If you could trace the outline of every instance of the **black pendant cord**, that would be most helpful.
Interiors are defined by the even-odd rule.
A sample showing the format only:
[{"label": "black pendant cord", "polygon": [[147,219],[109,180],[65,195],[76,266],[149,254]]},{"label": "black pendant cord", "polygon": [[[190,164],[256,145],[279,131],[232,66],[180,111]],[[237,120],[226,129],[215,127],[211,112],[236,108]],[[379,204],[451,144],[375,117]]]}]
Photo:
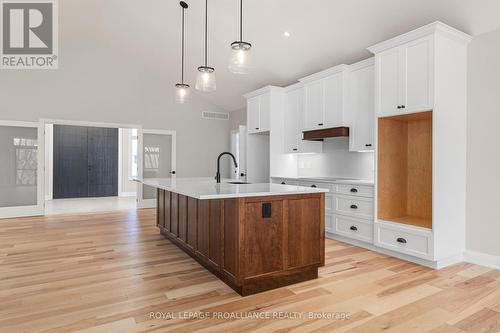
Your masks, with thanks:
[{"label": "black pendant cord", "polygon": [[181,61],[181,83],[184,84],[184,46],[185,26],[185,17],[184,19],[185,13],[185,9],[183,6],[182,13],[182,42]]},{"label": "black pendant cord", "polygon": [[207,49],[208,31],[208,0],[206,0],[205,17],[205,67],[208,67],[207,54]]},{"label": "black pendant cord", "polygon": [[243,26],[243,0],[240,0],[240,42],[244,41],[243,40],[242,36]]}]

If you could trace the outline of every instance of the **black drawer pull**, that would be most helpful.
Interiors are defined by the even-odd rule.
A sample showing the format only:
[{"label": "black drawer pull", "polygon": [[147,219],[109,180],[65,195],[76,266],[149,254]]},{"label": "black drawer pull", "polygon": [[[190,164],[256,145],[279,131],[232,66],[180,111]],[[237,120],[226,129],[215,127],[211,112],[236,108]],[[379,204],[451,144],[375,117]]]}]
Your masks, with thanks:
[{"label": "black drawer pull", "polygon": [[281,182],[281,185],[286,185],[286,183],[285,182]]},{"label": "black drawer pull", "polygon": [[356,193],[359,191],[355,188],[351,188],[350,191],[352,193]]},{"label": "black drawer pull", "polygon": [[401,109],[403,107],[399,105],[398,104],[397,109]]},{"label": "black drawer pull", "polygon": [[316,188],[318,186],[314,185],[311,185],[312,188]]},{"label": "black drawer pull", "polygon": [[372,147],[372,144],[365,144],[366,147]]},{"label": "black drawer pull", "polygon": [[402,244],[406,244],[407,243],[406,239],[402,238],[397,238],[397,242]]},{"label": "black drawer pull", "polygon": [[356,226],[352,226],[351,225],[350,230],[355,231],[359,230],[358,229]]},{"label": "black drawer pull", "polygon": [[259,130],[259,128],[254,128],[257,130]]},{"label": "black drawer pull", "polygon": [[294,148],[293,151],[298,151],[298,149],[296,148]]},{"label": "black drawer pull", "polygon": [[324,124],[323,123],[319,123],[318,126],[323,126]]},{"label": "black drawer pull", "polygon": [[350,208],[353,209],[358,209],[358,206],[356,205],[351,205]]},{"label": "black drawer pull", "polygon": [[404,105],[402,105],[401,108],[404,109],[407,107]]}]

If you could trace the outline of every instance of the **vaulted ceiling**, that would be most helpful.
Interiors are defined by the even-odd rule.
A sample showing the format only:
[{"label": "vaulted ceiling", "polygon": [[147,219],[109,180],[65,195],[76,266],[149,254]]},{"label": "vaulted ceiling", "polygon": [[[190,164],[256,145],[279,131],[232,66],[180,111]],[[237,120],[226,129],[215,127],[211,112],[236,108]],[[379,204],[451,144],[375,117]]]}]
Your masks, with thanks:
[{"label": "vaulted ceiling", "polygon": [[[209,65],[215,67],[217,76],[217,92],[200,94],[210,102],[228,111],[240,108],[245,104],[242,94],[269,84],[281,86],[293,83],[299,78],[323,69],[343,63],[349,64],[369,57],[368,46],[434,21],[439,20],[472,35],[477,35],[500,28],[500,1],[496,0],[262,0],[244,0],[244,40],[253,43],[252,59],[253,67],[251,74],[243,76],[230,73],[227,68],[230,53],[229,44],[238,38],[238,0],[209,0]],[[165,78],[165,93],[172,93],[173,86],[180,78],[180,27],[181,9],[177,0],[60,0],[60,33],[67,42],[77,45],[81,39],[92,40],[96,47],[111,49],[102,61],[112,61],[110,55],[129,58],[131,66],[142,66],[155,75]],[[187,0],[189,7],[186,13],[186,81],[194,87],[196,76],[196,67],[203,63],[204,0]],[[283,35],[284,30],[292,35],[286,39]],[[61,45],[62,51],[69,45]]]}]

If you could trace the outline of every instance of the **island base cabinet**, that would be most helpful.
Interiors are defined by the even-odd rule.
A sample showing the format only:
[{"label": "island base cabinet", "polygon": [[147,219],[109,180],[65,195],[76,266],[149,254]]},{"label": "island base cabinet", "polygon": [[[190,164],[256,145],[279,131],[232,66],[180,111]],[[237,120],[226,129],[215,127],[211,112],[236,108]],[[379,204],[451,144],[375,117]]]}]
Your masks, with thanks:
[{"label": "island base cabinet", "polygon": [[296,283],[317,278],[319,267],[324,265],[325,238],[324,227],[324,194],[314,194],[206,200],[200,200],[158,189],[157,225],[164,236],[195,259],[241,295],[245,296]]}]

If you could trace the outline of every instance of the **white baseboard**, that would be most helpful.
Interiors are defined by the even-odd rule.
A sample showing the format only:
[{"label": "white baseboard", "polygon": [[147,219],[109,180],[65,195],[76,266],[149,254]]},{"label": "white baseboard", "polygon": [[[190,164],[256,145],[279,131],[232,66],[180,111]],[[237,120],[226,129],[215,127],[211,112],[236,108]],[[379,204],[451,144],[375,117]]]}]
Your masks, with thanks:
[{"label": "white baseboard", "polygon": [[134,197],[136,196],[136,192],[120,192],[119,195],[121,197]]},{"label": "white baseboard", "polygon": [[500,270],[500,256],[496,256],[479,252],[467,250],[464,255],[464,261],[470,263],[491,268],[495,269]]}]

